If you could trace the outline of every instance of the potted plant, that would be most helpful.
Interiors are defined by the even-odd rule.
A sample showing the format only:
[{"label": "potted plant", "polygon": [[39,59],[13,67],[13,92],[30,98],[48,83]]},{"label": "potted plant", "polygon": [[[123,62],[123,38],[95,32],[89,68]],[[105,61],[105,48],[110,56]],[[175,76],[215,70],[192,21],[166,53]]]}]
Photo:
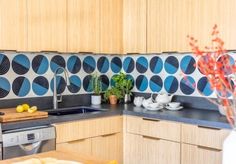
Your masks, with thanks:
[{"label": "potted plant", "polygon": [[113,104],[117,104],[118,100],[122,98],[123,98],[122,93],[120,89],[116,87],[111,87],[111,88],[105,91],[104,96],[104,98],[107,102],[109,99],[110,104],[115,105]]},{"label": "potted plant", "polygon": [[128,77],[125,73],[121,72],[113,77],[113,81],[115,82],[115,86],[120,89],[124,98],[124,103],[129,103],[131,100],[131,94],[132,96],[131,90],[133,86],[133,81],[132,79],[128,79]]},{"label": "potted plant", "polygon": [[101,97],[102,85],[100,76],[96,74],[93,74],[92,77],[91,81],[92,85],[92,89],[94,93],[95,94],[91,95],[91,104],[96,105],[102,104],[101,103]]}]

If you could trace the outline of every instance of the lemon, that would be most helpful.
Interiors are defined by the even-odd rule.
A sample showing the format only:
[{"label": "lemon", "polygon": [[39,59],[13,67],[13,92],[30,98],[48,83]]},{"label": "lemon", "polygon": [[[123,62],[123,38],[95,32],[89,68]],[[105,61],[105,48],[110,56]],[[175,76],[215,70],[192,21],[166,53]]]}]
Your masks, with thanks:
[{"label": "lemon", "polygon": [[24,111],[28,111],[29,107],[30,108],[29,104],[22,104]]},{"label": "lemon", "polygon": [[16,108],[16,110],[19,114],[20,113],[24,112],[24,109],[22,105],[18,105]]},{"label": "lemon", "polygon": [[32,106],[32,107],[28,109],[29,114],[30,113],[33,113],[37,111],[37,106]]},{"label": "lemon", "polygon": [[110,161],[106,164],[117,164],[119,163],[115,160],[111,160],[113,161]]}]

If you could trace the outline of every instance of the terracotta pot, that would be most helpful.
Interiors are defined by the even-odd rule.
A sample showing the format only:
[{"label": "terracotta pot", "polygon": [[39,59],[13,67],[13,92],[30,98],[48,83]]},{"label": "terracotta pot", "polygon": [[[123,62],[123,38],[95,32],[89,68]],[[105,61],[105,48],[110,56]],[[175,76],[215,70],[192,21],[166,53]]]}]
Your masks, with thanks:
[{"label": "terracotta pot", "polygon": [[115,95],[110,95],[109,98],[110,105],[111,103],[112,105],[117,104],[118,99],[117,98]]}]

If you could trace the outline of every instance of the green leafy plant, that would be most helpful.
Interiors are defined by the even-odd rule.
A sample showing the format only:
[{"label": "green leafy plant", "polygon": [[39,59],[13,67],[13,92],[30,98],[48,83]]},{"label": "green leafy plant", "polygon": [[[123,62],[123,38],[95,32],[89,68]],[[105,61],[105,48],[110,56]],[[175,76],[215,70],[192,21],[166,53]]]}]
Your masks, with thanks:
[{"label": "green leafy plant", "polygon": [[111,88],[106,90],[104,94],[104,99],[107,101],[109,98],[109,96],[114,95],[116,96],[118,100],[122,98],[123,98],[123,97],[122,93],[120,89],[116,87],[111,87]]},{"label": "green leafy plant", "polygon": [[115,83],[115,87],[121,90],[122,94],[123,95],[127,94],[129,95],[133,94],[131,92],[131,90],[133,86],[133,81],[132,79],[128,79],[128,77],[125,73],[121,72],[119,74],[115,75],[112,79]]},{"label": "green leafy plant", "polygon": [[96,73],[94,74],[93,74],[91,79],[92,87],[93,90],[95,95],[100,95],[102,90],[102,85],[100,76]]}]

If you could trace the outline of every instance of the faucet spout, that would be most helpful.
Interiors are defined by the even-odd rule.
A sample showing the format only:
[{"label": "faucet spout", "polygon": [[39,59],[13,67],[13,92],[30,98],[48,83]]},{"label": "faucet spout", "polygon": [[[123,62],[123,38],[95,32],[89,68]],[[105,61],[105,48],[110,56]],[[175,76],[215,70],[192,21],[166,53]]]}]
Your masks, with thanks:
[{"label": "faucet spout", "polygon": [[[54,78],[53,82],[54,86],[53,91],[53,109],[58,109],[58,103],[62,101],[62,95],[60,94],[58,95],[57,90],[57,86],[56,82],[57,83],[56,79],[57,75],[63,72],[64,72],[64,73],[66,84],[68,87],[70,84],[68,77],[68,73],[66,69],[62,67],[58,67],[54,72],[54,76],[53,80]],[[58,97],[58,96],[60,96],[59,100]],[[59,71],[61,70],[62,72]]]}]

